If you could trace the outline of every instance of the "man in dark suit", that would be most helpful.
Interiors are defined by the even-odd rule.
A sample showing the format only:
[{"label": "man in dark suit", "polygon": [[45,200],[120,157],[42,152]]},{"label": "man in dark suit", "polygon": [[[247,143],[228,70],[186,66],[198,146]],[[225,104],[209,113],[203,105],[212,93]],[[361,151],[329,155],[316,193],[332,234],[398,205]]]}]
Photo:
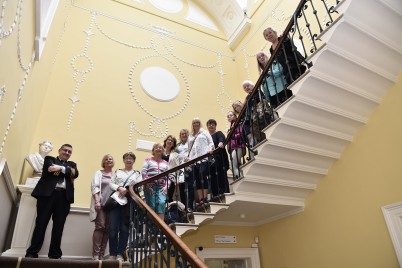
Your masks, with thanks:
[{"label": "man in dark suit", "polygon": [[72,153],[72,146],[68,144],[63,144],[58,152],[60,156],[56,157],[46,156],[44,160],[43,171],[42,175],[31,195],[37,199],[37,214],[35,226],[33,233],[30,247],[27,249],[25,257],[37,258],[43,243],[47,226],[52,216],[53,225],[50,245],[48,253],[48,257],[52,259],[60,259],[62,255],[61,247],[60,246],[65,222],[70,210],[70,204],[74,202],[74,181],[78,176],[78,171],[76,163],[68,160]]}]

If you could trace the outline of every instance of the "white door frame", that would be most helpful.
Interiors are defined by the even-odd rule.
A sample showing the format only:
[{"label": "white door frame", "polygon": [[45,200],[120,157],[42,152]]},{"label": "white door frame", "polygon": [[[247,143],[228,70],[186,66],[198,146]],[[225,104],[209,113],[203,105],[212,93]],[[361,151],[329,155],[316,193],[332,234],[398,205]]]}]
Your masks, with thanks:
[{"label": "white door frame", "polygon": [[197,247],[196,252],[197,256],[204,261],[207,259],[249,259],[251,262],[251,268],[260,268],[260,262],[259,257],[258,248],[204,248],[201,250]]}]

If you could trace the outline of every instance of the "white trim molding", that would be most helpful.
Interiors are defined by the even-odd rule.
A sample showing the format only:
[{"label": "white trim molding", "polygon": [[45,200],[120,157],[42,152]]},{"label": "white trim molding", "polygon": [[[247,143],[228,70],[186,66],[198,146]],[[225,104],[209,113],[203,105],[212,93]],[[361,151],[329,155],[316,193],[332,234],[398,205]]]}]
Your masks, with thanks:
[{"label": "white trim molding", "polygon": [[36,28],[35,45],[35,60],[38,62],[43,51],[46,41],[49,30],[57,9],[60,0],[36,0],[36,25],[35,30]]},{"label": "white trim molding", "polygon": [[398,260],[400,266],[402,267],[402,202],[392,204],[382,207],[382,211],[391,237]]},{"label": "white trim molding", "polygon": [[248,267],[257,268],[261,268],[260,264],[258,248],[203,248],[201,247],[196,249],[196,253],[201,260],[205,262],[205,259],[246,259],[250,262],[250,266],[246,266]]}]

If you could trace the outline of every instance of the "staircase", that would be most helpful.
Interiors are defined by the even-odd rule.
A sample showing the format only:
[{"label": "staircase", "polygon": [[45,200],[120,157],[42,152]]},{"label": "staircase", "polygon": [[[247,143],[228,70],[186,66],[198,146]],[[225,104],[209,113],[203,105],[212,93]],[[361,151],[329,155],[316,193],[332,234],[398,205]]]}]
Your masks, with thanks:
[{"label": "staircase", "polygon": [[372,111],[380,102],[386,90],[395,83],[402,69],[402,36],[399,29],[402,25],[402,2],[398,0],[344,0],[337,5],[336,10],[340,15],[332,25],[323,31],[319,37],[323,44],[308,60],[313,62],[313,67],[309,70],[291,86],[294,96],[276,110],[281,118],[265,130],[267,140],[257,146],[258,154],[254,159],[243,166],[244,177],[232,184],[233,192],[226,196],[226,204],[211,204],[212,214],[200,216],[196,215],[195,225],[176,226],[178,235],[195,229],[205,220],[213,220],[215,224],[253,226],[259,225],[304,211],[306,196],[316,189],[318,181],[327,174],[328,170],[340,156],[344,148],[353,141],[354,134],[367,120]]}]

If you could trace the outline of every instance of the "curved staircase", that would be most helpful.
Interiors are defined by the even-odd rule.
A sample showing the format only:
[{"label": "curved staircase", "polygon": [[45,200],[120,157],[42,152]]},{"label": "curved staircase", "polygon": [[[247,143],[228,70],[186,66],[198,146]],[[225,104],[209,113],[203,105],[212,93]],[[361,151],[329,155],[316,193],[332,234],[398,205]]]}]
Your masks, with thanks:
[{"label": "curved staircase", "polygon": [[177,233],[180,235],[197,228],[205,220],[213,220],[214,224],[255,226],[304,211],[306,196],[316,189],[318,181],[327,174],[328,170],[340,156],[345,147],[352,142],[355,132],[366,123],[372,111],[380,102],[387,89],[396,82],[398,76],[402,70],[402,35],[398,33],[402,24],[402,2],[395,0],[343,0],[334,9],[340,14],[333,24],[322,32],[319,38],[323,45],[307,59],[313,62],[313,67],[291,85],[294,96],[276,110],[281,118],[265,129],[267,140],[257,145],[258,154],[255,159],[242,166],[244,177],[232,184],[232,193],[226,196],[226,202],[224,206],[211,203],[211,208],[219,205],[219,214],[214,208],[210,215],[196,216],[195,225],[187,224],[182,227],[178,226]]}]

